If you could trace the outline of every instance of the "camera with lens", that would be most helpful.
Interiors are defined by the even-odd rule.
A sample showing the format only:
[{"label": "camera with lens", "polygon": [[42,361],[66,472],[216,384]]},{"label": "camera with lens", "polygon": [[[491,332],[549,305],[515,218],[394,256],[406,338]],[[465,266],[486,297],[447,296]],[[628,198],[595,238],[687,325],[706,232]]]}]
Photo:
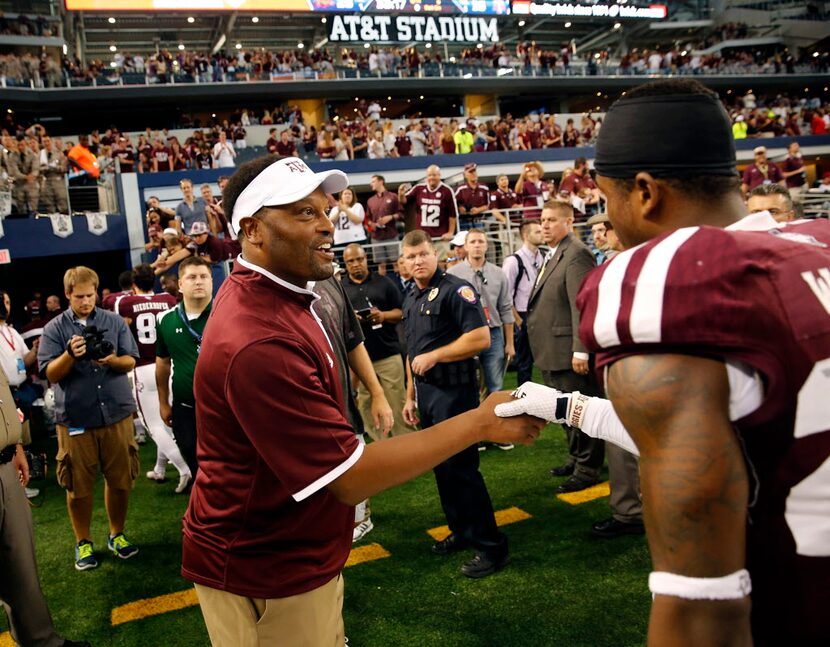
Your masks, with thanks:
[{"label": "camera with lens", "polygon": [[26,450],[25,455],[29,469],[29,476],[30,480],[42,480],[46,478],[48,470],[48,465],[46,453],[35,454]]},{"label": "camera with lens", "polygon": [[84,330],[83,337],[86,347],[86,353],[82,358],[92,360],[99,360],[114,353],[115,348],[112,343],[104,338],[105,330],[99,330],[95,325],[89,325]]}]

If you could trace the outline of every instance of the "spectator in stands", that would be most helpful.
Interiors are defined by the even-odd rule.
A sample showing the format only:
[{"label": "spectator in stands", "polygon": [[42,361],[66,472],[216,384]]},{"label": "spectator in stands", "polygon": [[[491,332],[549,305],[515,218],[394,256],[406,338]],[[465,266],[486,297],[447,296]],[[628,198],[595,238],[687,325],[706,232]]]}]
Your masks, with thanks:
[{"label": "spectator in stands", "polygon": [[559,189],[560,193],[568,192],[570,195],[574,195],[584,202],[584,205],[591,210],[599,204],[600,198],[599,190],[593,180],[590,174],[587,161],[585,157],[577,157],[574,162],[574,168],[572,173],[562,180]]},{"label": "spectator in stands", "polygon": [[738,140],[747,138],[748,130],[748,126],[745,119],[744,115],[740,114],[735,117],[735,122],[733,123],[732,130],[733,136],[735,140]]},{"label": "spectator in stands", "polygon": [[789,144],[788,149],[788,155],[782,165],[782,170],[786,185],[791,197],[794,201],[798,201],[807,188],[807,178],[806,168],[800,151],[800,147],[799,143],[794,141]]},{"label": "spectator in stands", "polygon": [[421,122],[416,122],[409,130],[406,134],[411,143],[411,154],[413,157],[426,155],[429,148],[428,140],[423,131],[423,126]]},{"label": "spectator in stands", "polygon": [[163,230],[170,226],[174,223],[176,216],[176,211],[168,207],[161,205],[159,198],[155,196],[150,196],[147,202],[147,210],[145,216],[147,223],[150,224],[154,217],[158,219],[158,223]]},{"label": "spectator in stands", "polygon": [[56,149],[51,138],[47,136],[42,139],[42,149],[40,153],[40,172],[43,182],[40,197],[46,213],[69,213],[69,208],[66,184],[67,161],[65,156],[60,149]]},{"label": "spectator in stands", "polygon": [[205,211],[210,231],[221,239],[227,240],[231,240],[227,220],[221,207],[221,201],[216,199],[213,195],[212,187],[208,184],[204,184],[200,186],[200,194],[205,206]]},{"label": "spectator in stands", "polygon": [[403,157],[407,157],[411,156],[412,146],[413,148],[412,140],[407,135],[407,130],[403,127],[399,127],[397,135],[394,140],[394,148],[392,156]]},{"label": "spectator in stands", "polygon": [[795,218],[795,208],[792,199],[788,190],[778,184],[762,184],[750,191],[747,201],[747,209],[750,214],[766,211],[778,222],[787,222]]},{"label": "spectator in stands", "polygon": [[207,226],[208,218],[206,212],[206,202],[200,197],[195,197],[192,182],[190,179],[185,178],[180,181],[180,188],[182,192],[183,199],[176,208],[175,215],[175,225],[180,233],[187,233],[195,222],[204,222]]},{"label": "spectator in stands", "polygon": [[157,139],[154,143],[151,155],[152,165],[152,172],[169,171],[174,171],[174,162],[170,150],[161,139]]},{"label": "spectator in stands", "polygon": [[157,276],[166,273],[171,273],[177,276],[177,262],[188,255],[181,254],[186,245],[177,229],[171,227],[163,230],[162,234],[163,246],[160,254],[155,262],[151,264]]},{"label": "spectator in stands", "polygon": [[410,199],[415,203],[416,228],[423,230],[433,238],[439,238],[443,241],[450,241],[457,231],[458,211],[453,191],[441,179],[441,169],[436,165],[431,165],[427,168],[425,181],[414,186],[404,183],[398,187],[398,197],[401,205],[405,206]]},{"label": "spectator in stands", "polygon": [[442,129],[439,141],[442,154],[454,154],[456,151],[456,144],[451,126],[449,125],[444,125]]},{"label": "spectator in stands", "polygon": [[212,155],[215,167],[220,168],[227,168],[234,167],[237,154],[232,145],[227,140],[227,135],[224,130],[219,133],[218,142],[213,146]]},{"label": "spectator in stands", "polygon": [[366,242],[366,233],[364,228],[365,212],[363,207],[357,200],[353,189],[347,188],[340,193],[337,203],[329,210],[329,218],[334,226],[334,246],[335,250],[341,250],[349,243]]},{"label": "spectator in stands", "polygon": [[579,146],[581,140],[579,131],[575,128],[573,119],[569,118],[566,123],[566,127],[563,133],[563,145],[566,147],[575,147]]},{"label": "spectator in stands", "polygon": [[10,138],[7,145],[9,152],[6,157],[6,166],[9,175],[13,182],[12,194],[13,198],[13,204],[16,214],[22,216],[32,215],[36,213],[38,205],[40,166],[40,154],[34,152],[24,139],[17,140]]},{"label": "spectator in stands", "polygon": [[490,194],[487,185],[479,183],[478,178],[477,167],[476,163],[469,163],[464,166],[464,183],[458,186],[454,192],[460,218],[459,225],[461,229],[479,228],[483,226],[482,222],[483,214],[490,208]]},{"label": "spectator in stands", "polygon": [[507,175],[500,175],[497,179],[497,188],[490,194],[490,206],[491,212],[495,219],[503,223],[514,219],[521,220],[521,212],[512,212],[509,210],[521,206],[521,201],[516,192],[510,188],[509,179]]},{"label": "spectator in stands", "polygon": [[342,280],[342,284],[352,306],[355,310],[363,332],[365,345],[382,390],[394,416],[394,423],[389,434],[382,434],[374,423],[373,399],[366,384],[358,383],[357,402],[364,427],[374,441],[378,441],[387,435],[398,436],[413,430],[403,422],[402,413],[405,402],[405,376],[396,326],[402,319],[402,295],[390,278],[370,271],[366,251],[357,243],[346,246],[343,257],[347,275]]},{"label": "spectator in stands", "polygon": [[467,154],[472,152],[474,143],[474,136],[469,130],[469,126],[465,123],[461,123],[459,128],[455,133],[453,137],[455,146],[455,154]]},{"label": "spectator in stands", "polygon": [[211,234],[209,227],[205,222],[195,220],[188,231],[190,242],[185,245],[183,252],[179,252],[180,256],[173,255],[167,262],[177,263],[190,255],[203,258],[212,264],[217,264],[232,257],[232,250],[229,245],[233,241],[224,241]]},{"label": "spectator in stands", "polygon": [[285,129],[280,132],[280,139],[274,146],[274,151],[269,150],[269,151],[283,156],[292,157],[297,157],[297,149],[290,131],[289,129]]},{"label": "spectator in stands", "polygon": [[399,235],[397,229],[397,224],[402,218],[402,212],[398,195],[386,189],[385,178],[380,175],[373,175],[369,184],[374,194],[367,201],[368,228],[373,250],[373,262],[377,265],[379,274],[386,274],[386,262],[395,263],[399,256]]},{"label": "spectator in stands", "polygon": [[373,135],[368,144],[368,159],[383,159],[387,157],[382,130],[379,129],[374,131]]},{"label": "spectator in stands", "polygon": [[525,164],[514,188],[515,192],[521,199],[524,210],[522,216],[523,220],[540,218],[542,205],[550,198],[554,187],[543,179],[544,175],[544,169],[540,162],[536,161]]},{"label": "spectator in stands", "polygon": [[767,149],[763,146],[758,146],[753,150],[754,156],[754,162],[748,165],[743,172],[741,190],[745,197],[753,189],[763,184],[775,183],[784,187],[785,183],[783,173],[775,163],[767,160]]},{"label": "spectator in stands", "polygon": [[[108,547],[118,558],[127,559],[136,556],[138,549],[123,534],[130,492],[139,469],[138,448],[135,441],[132,417],[136,410],[127,375],[134,368],[138,354],[137,346],[123,319],[116,314],[95,307],[98,284],[98,275],[87,267],[78,266],[67,271],[64,277],[64,290],[70,305],[68,310],[45,325],[38,354],[39,372],[52,383],[56,392],[56,427],[58,435],[57,476],[59,484],[67,491],[67,507],[77,543],[75,549],[75,567],[79,570],[93,569],[99,565],[94,553],[90,527],[93,509],[93,493],[97,468],[101,466],[105,479],[105,503],[109,526]],[[90,359],[87,354],[92,352],[83,334],[94,324],[111,345],[109,354]]]},{"label": "spectator in stands", "polygon": [[819,108],[813,111],[813,116],[810,122],[811,132],[814,135],[826,135],[828,131],[828,127],[824,112]]},{"label": "spectator in stands", "polygon": [[329,162],[334,160],[337,153],[337,148],[334,142],[333,132],[327,128],[321,134],[316,151],[319,157],[320,161],[325,161]]}]

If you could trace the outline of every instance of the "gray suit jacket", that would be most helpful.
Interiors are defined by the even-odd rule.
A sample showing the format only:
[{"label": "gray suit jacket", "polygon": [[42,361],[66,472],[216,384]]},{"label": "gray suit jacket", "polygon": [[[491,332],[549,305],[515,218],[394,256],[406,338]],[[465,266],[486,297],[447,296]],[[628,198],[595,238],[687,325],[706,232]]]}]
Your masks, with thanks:
[{"label": "gray suit jacket", "polygon": [[572,369],[572,357],[574,352],[587,352],[578,336],[579,312],[576,306],[576,296],[584,278],[596,265],[596,261],[589,248],[570,233],[559,245],[553,257],[546,264],[544,272],[531,293],[528,304],[528,335],[535,363],[541,370],[556,371]]}]

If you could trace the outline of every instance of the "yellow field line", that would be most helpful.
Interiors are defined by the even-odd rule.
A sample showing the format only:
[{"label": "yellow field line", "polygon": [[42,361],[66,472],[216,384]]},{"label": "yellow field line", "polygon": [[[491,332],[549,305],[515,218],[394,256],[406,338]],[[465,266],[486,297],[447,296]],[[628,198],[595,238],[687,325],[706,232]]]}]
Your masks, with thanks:
[{"label": "yellow field line", "polygon": [[[198,601],[195,589],[186,590],[133,602],[117,607],[111,612],[111,624],[116,625],[170,612],[197,605]],[[350,567],[359,564],[392,556],[389,552],[376,542],[356,548],[351,551],[345,566]],[[0,634],[0,647],[14,647],[14,643],[6,632],[5,634]]]},{"label": "yellow field line", "polygon": [[[495,518],[498,526],[502,526],[525,520],[531,518],[530,514],[516,507],[506,509],[495,512]],[[436,541],[441,541],[450,535],[449,527],[445,525],[427,530],[427,533]]]},{"label": "yellow field line", "polygon": [[605,497],[610,495],[610,486],[608,482],[603,482],[589,488],[575,492],[561,494],[557,495],[557,498],[572,505],[577,505],[600,498]]},{"label": "yellow field line", "polygon": [[0,647],[15,647],[15,643],[11,637],[10,632],[4,632],[0,634]]}]

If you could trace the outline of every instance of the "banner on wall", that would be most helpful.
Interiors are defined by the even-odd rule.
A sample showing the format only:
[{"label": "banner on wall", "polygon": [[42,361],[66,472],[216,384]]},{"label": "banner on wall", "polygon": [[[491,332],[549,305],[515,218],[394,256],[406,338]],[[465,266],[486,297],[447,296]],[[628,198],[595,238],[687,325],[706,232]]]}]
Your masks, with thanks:
[{"label": "banner on wall", "polygon": [[465,16],[450,16],[370,15],[334,15],[326,22],[329,42],[376,42],[395,43],[418,42],[450,42],[483,43],[499,41],[497,19]]},{"label": "banner on wall", "polygon": [[0,218],[0,238],[4,237],[5,234],[3,224],[3,220],[4,219]]},{"label": "banner on wall", "polygon": [[12,195],[11,191],[5,190],[0,190],[0,217],[5,217],[10,215],[12,210]]},{"label": "banner on wall", "polygon": [[74,229],[71,215],[66,214],[54,213],[52,214],[47,214],[51,221],[53,232],[54,235],[62,238],[66,238],[74,233]]},{"label": "banner on wall", "polygon": [[87,212],[86,215],[89,233],[99,236],[107,232],[107,221],[106,214],[102,212]]}]

